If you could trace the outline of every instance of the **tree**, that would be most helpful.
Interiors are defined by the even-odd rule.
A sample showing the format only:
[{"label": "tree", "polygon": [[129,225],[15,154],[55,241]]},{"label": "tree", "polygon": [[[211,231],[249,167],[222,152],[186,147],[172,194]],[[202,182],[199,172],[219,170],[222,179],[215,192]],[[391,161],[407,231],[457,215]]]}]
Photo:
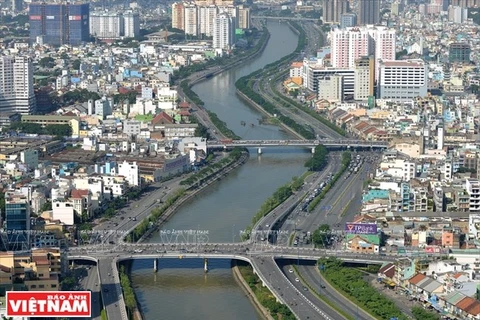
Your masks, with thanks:
[{"label": "tree", "polygon": [[46,201],[48,202],[45,202],[42,206],[40,210],[41,212],[45,211],[49,211],[52,210],[52,202],[50,201]]},{"label": "tree", "polygon": [[40,58],[39,62],[38,62],[41,67],[46,68],[53,68],[55,65],[55,60],[51,57],[45,57],[41,59]]},{"label": "tree", "polygon": [[312,241],[316,246],[325,247],[326,247],[329,242],[330,235],[331,231],[330,226],[327,224],[321,224],[318,229],[313,232],[312,237]]},{"label": "tree", "polygon": [[72,63],[72,67],[74,70],[78,70],[80,69],[81,61],[78,59],[74,60]]}]

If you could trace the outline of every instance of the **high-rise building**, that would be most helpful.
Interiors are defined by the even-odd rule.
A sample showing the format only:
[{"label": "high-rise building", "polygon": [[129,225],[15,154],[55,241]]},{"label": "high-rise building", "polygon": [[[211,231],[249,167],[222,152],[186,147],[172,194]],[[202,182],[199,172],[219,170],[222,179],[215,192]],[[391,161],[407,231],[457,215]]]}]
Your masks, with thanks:
[{"label": "high-rise building", "polygon": [[345,13],[341,15],[340,20],[340,27],[343,28],[353,27],[356,26],[357,22],[356,15],[353,13]]},{"label": "high-rise building", "polygon": [[17,13],[23,11],[24,5],[24,1],[22,0],[11,0],[11,2],[12,8],[11,8],[14,13]]},{"label": "high-rise building", "polygon": [[123,17],[120,13],[114,12],[103,12],[99,13],[92,13],[90,16],[90,34],[95,37],[99,39],[116,39],[120,38],[123,34],[124,26],[124,22]]},{"label": "high-rise building", "polygon": [[172,6],[172,28],[183,30],[185,29],[185,24],[184,17],[185,9],[183,3],[173,3]]},{"label": "high-rise building", "polygon": [[318,99],[324,99],[330,102],[338,102],[343,100],[344,96],[344,91],[343,93],[344,86],[343,81],[344,77],[340,75],[330,75],[318,80]]},{"label": "high-rise building", "polygon": [[127,38],[138,38],[140,34],[140,20],[138,12],[128,11],[123,13],[123,19],[124,31],[123,35]]},{"label": "high-rise building", "polygon": [[322,19],[324,23],[339,23],[340,21],[341,15],[348,12],[350,7],[350,4],[348,0],[324,0],[323,9],[323,15]]},{"label": "high-rise building", "polygon": [[336,29],[332,30],[330,35],[331,41],[331,62],[333,67],[340,68],[355,68],[355,61],[361,57],[366,56],[374,55],[376,62],[380,59],[387,60],[395,60],[395,53],[396,39],[395,30],[381,26],[370,26],[366,27],[358,27],[342,29]]},{"label": "high-rise building", "polygon": [[448,9],[448,20],[455,23],[463,23],[468,17],[468,9],[463,7],[455,6],[450,6]]},{"label": "high-rise building", "polygon": [[30,114],[36,111],[36,103],[33,85],[33,69],[32,62],[29,58],[20,56],[2,56],[0,59],[0,113],[13,113]]},{"label": "high-rise building", "polygon": [[358,3],[359,12],[358,21],[358,25],[365,25],[370,24],[375,25],[380,23],[380,0],[359,0]]},{"label": "high-rise building", "polygon": [[29,5],[30,41],[33,43],[38,42],[54,46],[69,45],[78,45],[89,40],[89,4],[57,4],[33,3]]},{"label": "high-rise building", "polygon": [[198,31],[198,13],[197,6],[193,4],[187,4],[185,5],[184,6],[184,30],[186,35],[191,35],[196,36],[199,34]]},{"label": "high-rise building", "polygon": [[470,62],[471,46],[467,43],[451,43],[449,47],[449,61],[452,62],[461,62],[466,63]]},{"label": "high-rise building", "polygon": [[242,6],[238,6],[238,15],[237,20],[238,28],[243,29],[249,29],[250,27],[250,8],[246,8]]},{"label": "high-rise building", "polygon": [[214,35],[213,34],[213,24],[214,20],[218,13],[218,8],[214,5],[209,5],[211,6],[206,6],[198,7],[199,11],[198,22],[199,20],[199,34],[202,34],[209,37]]},{"label": "high-rise building", "polygon": [[30,248],[29,240],[31,224],[30,223],[30,207],[28,199],[26,195],[22,193],[10,191],[5,192],[5,228],[7,235],[8,249],[13,250],[25,250]]},{"label": "high-rise building", "polygon": [[413,100],[419,97],[425,97],[427,94],[427,77],[428,75],[426,66],[423,60],[418,59],[416,60],[382,61],[380,61],[379,68],[379,98],[399,102],[403,102]]},{"label": "high-rise building", "polygon": [[368,100],[369,97],[374,96],[375,65],[374,57],[372,55],[368,57],[362,57],[356,60],[355,65],[355,71],[354,75],[355,79],[354,99],[363,101]]},{"label": "high-rise building", "polygon": [[234,27],[235,29],[234,21],[230,15],[225,12],[221,12],[223,13],[218,14],[214,21],[213,48],[216,49],[229,50],[234,42]]}]

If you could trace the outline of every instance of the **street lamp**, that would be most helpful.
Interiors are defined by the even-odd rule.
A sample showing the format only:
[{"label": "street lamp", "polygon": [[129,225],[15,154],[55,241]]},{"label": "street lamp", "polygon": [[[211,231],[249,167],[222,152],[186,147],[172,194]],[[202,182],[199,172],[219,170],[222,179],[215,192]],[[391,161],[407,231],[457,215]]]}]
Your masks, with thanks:
[{"label": "street lamp", "polygon": [[232,241],[234,244],[235,240],[235,231],[234,233],[235,224],[233,224],[232,227]]}]

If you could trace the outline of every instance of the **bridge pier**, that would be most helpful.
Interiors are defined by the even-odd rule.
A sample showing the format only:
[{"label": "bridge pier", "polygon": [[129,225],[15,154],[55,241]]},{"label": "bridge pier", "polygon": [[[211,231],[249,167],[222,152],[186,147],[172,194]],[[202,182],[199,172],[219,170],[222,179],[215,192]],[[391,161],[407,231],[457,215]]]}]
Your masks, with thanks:
[{"label": "bridge pier", "polygon": [[158,259],[155,258],[153,261],[153,268],[154,272],[157,272],[158,270]]},{"label": "bridge pier", "polygon": [[260,147],[257,149],[257,152],[260,156],[262,153],[262,149]]},{"label": "bridge pier", "polygon": [[315,147],[312,147],[311,149],[311,153],[314,154],[315,152]]},{"label": "bridge pier", "polygon": [[206,257],[204,260],[204,272],[207,273],[208,271],[208,260]]}]

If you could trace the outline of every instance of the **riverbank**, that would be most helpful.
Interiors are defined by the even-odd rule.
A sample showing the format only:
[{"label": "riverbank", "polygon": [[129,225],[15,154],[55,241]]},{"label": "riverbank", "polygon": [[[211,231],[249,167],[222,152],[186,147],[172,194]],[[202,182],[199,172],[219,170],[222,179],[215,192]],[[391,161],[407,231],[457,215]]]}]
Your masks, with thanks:
[{"label": "riverbank", "polygon": [[232,260],[232,274],[234,279],[238,285],[249,299],[251,303],[257,311],[259,315],[261,315],[264,320],[274,320],[269,311],[260,303],[255,294],[250,287],[242,275],[237,265],[236,260]]},{"label": "riverbank", "polygon": [[208,179],[199,187],[195,189],[190,191],[168,208],[160,218],[160,220],[141,237],[137,242],[142,242],[148,240],[153,234],[156,231],[170,219],[176,212],[179,207],[196,196],[203,191],[208,187],[217,181],[229,174],[229,173],[245,163],[249,159],[249,155],[248,151],[242,151],[242,154],[239,159],[223,167],[211,174],[209,179]]}]

